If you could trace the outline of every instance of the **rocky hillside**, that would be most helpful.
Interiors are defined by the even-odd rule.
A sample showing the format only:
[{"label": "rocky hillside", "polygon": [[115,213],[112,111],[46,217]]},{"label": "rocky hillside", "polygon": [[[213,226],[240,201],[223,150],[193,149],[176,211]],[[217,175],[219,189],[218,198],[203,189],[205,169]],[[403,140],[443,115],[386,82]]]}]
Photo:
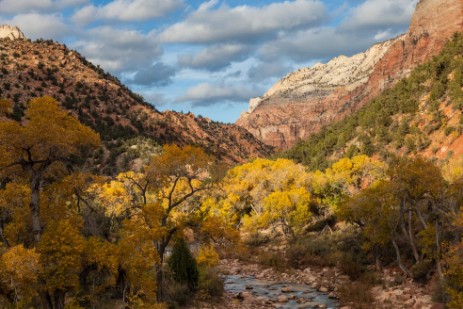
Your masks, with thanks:
[{"label": "rocky hillside", "polygon": [[246,128],[265,143],[281,148],[286,148],[292,146],[299,140],[305,138],[325,125],[335,120],[343,109],[347,112],[352,112],[345,100],[351,100],[352,93],[366,84],[375,66],[393,44],[402,38],[398,38],[374,46],[367,51],[350,57],[340,56],[325,64],[318,64],[313,67],[301,69],[288,75],[269,89],[263,97],[252,99],[247,113],[243,113],[237,124]]},{"label": "rocky hillside", "polygon": [[[123,141],[136,140],[138,136],[151,140],[148,144],[157,144],[174,143],[180,145],[197,145],[203,147],[210,153],[228,163],[241,162],[249,158],[269,155],[272,149],[256,139],[245,129],[235,125],[218,123],[206,118],[169,111],[160,113],[151,105],[145,102],[142,97],[132,92],[117,79],[89,62],[77,52],[69,50],[65,45],[43,40],[33,42],[25,38],[17,27],[2,26],[0,30],[0,97],[9,98],[15,102],[14,117],[20,121],[26,103],[30,98],[47,95],[54,97],[67,109],[76,115],[80,120],[100,133],[107,146],[118,149],[116,154],[102,153],[106,165],[112,168],[118,155],[126,150],[120,148]],[[108,156],[112,157],[111,161],[106,160]]]},{"label": "rocky hillside", "polygon": [[237,124],[246,128],[257,137],[266,143],[281,148],[292,147],[298,140],[304,139],[317,132],[323,127],[346,117],[366,104],[384,90],[389,88],[411,72],[416,67],[441,51],[446,41],[455,33],[463,30],[463,2],[459,0],[421,0],[418,4],[407,33],[393,40],[376,45],[367,51],[349,58],[345,57],[338,57],[326,64],[300,70],[289,75],[275,85],[261,98],[251,100],[249,111],[241,116]]},{"label": "rocky hillside", "polygon": [[351,157],[358,154],[365,154],[371,156],[380,156],[384,161],[396,155],[418,155],[442,161],[463,154],[463,33],[454,35],[442,52],[426,63],[417,67],[407,77],[355,112],[342,120],[323,128],[320,132],[314,134],[285,153],[286,156],[309,166],[313,169],[324,169],[332,162],[342,157]]}]

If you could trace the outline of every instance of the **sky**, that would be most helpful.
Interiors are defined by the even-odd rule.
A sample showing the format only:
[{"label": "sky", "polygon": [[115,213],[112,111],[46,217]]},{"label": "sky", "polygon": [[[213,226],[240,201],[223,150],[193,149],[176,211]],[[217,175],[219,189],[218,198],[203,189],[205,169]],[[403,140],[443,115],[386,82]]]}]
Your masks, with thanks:
[{"label": "sky", "polygon": [[277,81],[292,71],[321,62],[326,62],[339,55],[349,56],[368,49],[371,45],[405,33],[418,0],[208,0],[0,0],[0,24],[16,25],[31,39],[52,39],[80,52],[89,60],[117,77],[132,90],[140,94],[161,111],[168,109],[189,112],[223,122],[235,122],[247,107],[250,98],[261,96]]}]

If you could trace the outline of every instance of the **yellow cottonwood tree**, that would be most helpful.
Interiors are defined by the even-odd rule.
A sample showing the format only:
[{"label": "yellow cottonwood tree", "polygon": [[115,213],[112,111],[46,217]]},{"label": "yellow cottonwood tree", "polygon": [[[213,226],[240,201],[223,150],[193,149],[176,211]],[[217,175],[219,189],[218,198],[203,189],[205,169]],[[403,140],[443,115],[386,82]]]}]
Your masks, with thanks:
[{"label": "yellow cottonwood tree", "polygon": [[45,283],[44,287],[45,291],[48,295],[49,308],[62,309],[64,305],[66,292],[73,291],[77,291],[79,287],[79,275],[82,270],[82,262],[85,246],[85,239],[80,233],[80,226],[78,222],[72,222],[67,220],[49,223],[37,248],[43,267],[40,274],[42,279]]},{"label": "yellow cottonwood tree", "polygon": [[[3,285],[7,286],[8,289],[13,291],[11,302],[18,308],[27,308],[33,297],[37,295],[37,284],[41,267],[39,260],[39,255],[35,249],[28,249],[23,247],[23,245],[19,245],[11,248],[2,255],[0,259],[0,280]],[[7,303],[2,305],[6,307]]]},{"label": "yellow cottonwood tree", "polygon": [[258,159],[252,162],[231,169],[224,180],[224,198],[220,203],[220,207],[224,212],[229,214],[229,221],[237,225],[242,224],[251,234],[256,233],[258,229],[266,229],[280,224],[288,237],[296,232],[300,232],[302,228],[310,218],[309,204],[312,198],[309,191],[310,175],[303,166],[286,159],[269,160],[265,159]]},{"label": "yellow cottonwood tree", "polygon": [[[38,243],[43,228],[40,213],[40,192],[45,178],[58,178],[69,170],[72,166],[71,156],[80,154],[84,148],[95,147],[99,144],[99,136],[89,128],[81,124],[76,118],[60,108],[56,100],[50,97],[41,97],[30,101],[25,112],[25,120],[21,123],[6,119],[0,120],[0,176],[26,179],[30,188],[30,208],[34,238]],[[2,110],[8,110],[4,106]]]}]

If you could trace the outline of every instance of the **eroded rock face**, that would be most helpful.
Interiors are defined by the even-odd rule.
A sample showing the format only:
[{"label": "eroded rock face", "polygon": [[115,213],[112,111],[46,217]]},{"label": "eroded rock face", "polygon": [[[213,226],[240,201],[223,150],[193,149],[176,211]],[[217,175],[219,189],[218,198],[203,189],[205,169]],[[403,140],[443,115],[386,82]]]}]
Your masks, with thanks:
[{"label": "eroded rock face", "polygon": [[418,65],[428,60],[441,51],[446,41],[455,33],[463,30],[463,0],[421,0],[418,4],[407,33],[397,38],[374,46],[367,51],[349,58],[343,56],[335,58],[326,64],[318,64],[311,68],[304,68],[290,74],[276,84],[261,98],[251,100],[248,112],[243,113],[237,124],[244,127],[267,144],[284,149],[292,146],[300,139],[304,139],[332,122],[337,121],[352,113],[409,73]]},{"label": "eroded rock face", "polygon": [[24,39],[25,37],[23,33],[19,28],[15,26],[5,25],[0,25],[0,39],[7,38],[12,40],[19,39]]},{"label": "eroded rock face", "polygon": [[375,45],[367,51],[350,57],[342,56],[335,58],[326,64],[318,64],[311,68],[304,68],[290,74],[270,88],[263,97],[251,99],[248,112],[243,113],[237,124],[246,128],[258,138],[270,145],[282,148],[290,147],[299,139],[307,137],[310,133],[335,119],[344,105],[349,102],[357,99],[356,92],[361,93],[356,90],[366,84],[376,64],[384,55],[388,48],[401,38]]}]

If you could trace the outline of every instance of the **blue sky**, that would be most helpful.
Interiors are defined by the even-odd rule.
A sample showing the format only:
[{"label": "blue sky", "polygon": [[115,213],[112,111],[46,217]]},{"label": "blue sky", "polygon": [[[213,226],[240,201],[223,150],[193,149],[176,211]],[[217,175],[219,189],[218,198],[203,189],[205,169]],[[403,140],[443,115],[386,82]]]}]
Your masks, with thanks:
[{"label": "blue sky", "polygon": [[30,39],[49,38],[59,41],[80,52],[91,61],[118,77],[133,90],[142,95],[160,110],[170,109],[204,115],[218,121],[234,122],[247,107],[247,102],[251,97],[263,95],[272,84],[291,71],[343,54],[348,56],[366,49],[373,44],[393,37],[406,31],[417,0],[212,0],[207,1],[199,0],[0,0],[0,24],[4,23],[19,26]]}]

